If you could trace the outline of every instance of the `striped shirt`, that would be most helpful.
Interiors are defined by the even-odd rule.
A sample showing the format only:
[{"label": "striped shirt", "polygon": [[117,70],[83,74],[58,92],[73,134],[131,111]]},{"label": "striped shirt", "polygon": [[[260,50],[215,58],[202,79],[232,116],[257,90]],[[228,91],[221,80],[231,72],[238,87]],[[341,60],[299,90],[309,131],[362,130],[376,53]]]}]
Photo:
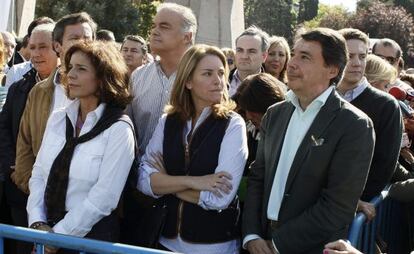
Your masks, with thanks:
[{"label": "striped shirt", "polygon": [[164,74],[158,61],[156,61],[140,67],[133,72],[131,78],[131,85],[134,98],[127,111],[135,126],[136,133],[141,157],[145,151],[146,147],[149,142],[156,127],[159,119],[162,116],[165,105],[168,103],[172,86],[176,76],[176,72],[168,77]]}]

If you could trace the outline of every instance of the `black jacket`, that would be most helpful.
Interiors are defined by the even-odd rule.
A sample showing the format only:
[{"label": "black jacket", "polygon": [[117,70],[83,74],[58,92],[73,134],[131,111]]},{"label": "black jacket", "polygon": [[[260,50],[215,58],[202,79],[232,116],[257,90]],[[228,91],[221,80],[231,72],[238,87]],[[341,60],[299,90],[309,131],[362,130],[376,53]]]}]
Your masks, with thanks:
[{"label": "black jacket", "polygon": [[10,166],[15,165],[16,151],[16,143],[20,122],[26,103],[30,91],[36,83],[36,69],[32,69],[24,75],[22,79],[12,84],[9,88],[6,101],[0,114],[0,178],[3,179],[10,174]]}]

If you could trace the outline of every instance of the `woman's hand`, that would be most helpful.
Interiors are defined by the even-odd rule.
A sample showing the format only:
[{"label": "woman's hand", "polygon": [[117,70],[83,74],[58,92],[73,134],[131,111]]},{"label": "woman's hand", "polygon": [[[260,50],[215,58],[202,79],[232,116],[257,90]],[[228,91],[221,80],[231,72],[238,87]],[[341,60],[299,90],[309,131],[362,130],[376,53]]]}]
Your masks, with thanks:
[{"label": "woman's hand", "polygon": [[191,184],[191,188],[195,190],[204,191],[209,191],[211,192],[218,197],[223,197],[223,194],[229,194],[231,191],[233,187],[230,181],[232,177],[229,173],[225,172],[219,172],[217,173],[203,176],[193,177],[192,176]]}]

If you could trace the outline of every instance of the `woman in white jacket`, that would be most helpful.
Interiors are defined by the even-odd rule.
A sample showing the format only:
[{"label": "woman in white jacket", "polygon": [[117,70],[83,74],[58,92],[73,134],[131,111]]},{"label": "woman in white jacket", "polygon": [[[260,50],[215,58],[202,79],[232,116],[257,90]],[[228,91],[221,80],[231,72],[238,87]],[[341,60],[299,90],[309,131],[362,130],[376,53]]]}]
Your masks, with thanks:
[{"label": "woman in white jacket", "polygon": [[[81,42],[71,47],[66,53],[63,80],[68,96],[75,100],[66,107],[53,112],[49,119],[40,150],[37,157],[29,183],[30,193],[27,206],[29,224],[31,228],[81,237],[86,237],[108,241],[117,241],[119,225],[115,211],[134,158],[134,138],[132,126],[123,111],[131,99],[128,86],[127,68],[119,52],[113,45],[100,42]],[[58,250],[47,246],[46,253],[54,253]],[[65,249],[57,253],[66,253]]]}]

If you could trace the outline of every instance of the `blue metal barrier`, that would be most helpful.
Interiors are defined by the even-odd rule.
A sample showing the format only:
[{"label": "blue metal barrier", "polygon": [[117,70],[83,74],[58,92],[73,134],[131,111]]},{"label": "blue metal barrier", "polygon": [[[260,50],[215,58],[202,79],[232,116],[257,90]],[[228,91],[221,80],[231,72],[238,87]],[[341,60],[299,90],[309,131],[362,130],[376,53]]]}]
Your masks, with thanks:
[{"label": "blue metal barrier", "polygon": [[109,254],[166,254],[171,252],[164,251],[133,246],[123,244],[106,242],[71,236],[40,231],[27,228],[11,226],[10,225],[0,224],[0,254],[4,254],[4,238],[7,238],[19,240],[27,242],[32,242],[36,244],[36,254],[42,254],[44,245],[56,246],[56,247],[75,250],[82,254],[90,253]]},{"label": "blue metal barrier", "polygon": [[384,205],[384,200],[388,197],[388,193],[390,186],[387,186],[381,193],[380,195],[373,198],[370,203],[374,205],[376,209],[376,214],[375,218],[371,221],[367,223],[367,218],[364,213],[361,212],[356,215],[351,225],[348,236],[348,239],[352,245],[364,253],[369,254],[375,253],[376,247],[375,245],[376,241],[376,235],[380,226],[382,227],[386,225],[386,221],[391,211],[387,205]]}]

